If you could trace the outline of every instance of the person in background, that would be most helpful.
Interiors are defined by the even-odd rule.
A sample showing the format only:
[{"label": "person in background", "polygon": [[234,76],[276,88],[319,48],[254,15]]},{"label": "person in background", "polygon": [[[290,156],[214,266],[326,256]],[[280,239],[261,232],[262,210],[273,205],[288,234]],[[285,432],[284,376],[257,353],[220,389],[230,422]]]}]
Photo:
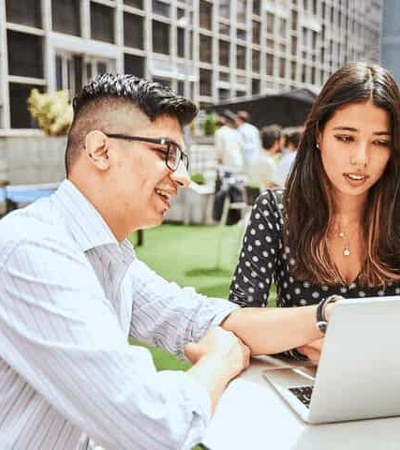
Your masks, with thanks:
[{"label": "person in background", "polygon": [[248,184],[258,186],[261,192],[269,188],[279,187],[277,176],[277,163],[279,155],[282,149],[282,127],[276,124],[272,124],[262,128],[261,133],[261,139],[262,149],[257,157],[249,167],[249,177]]},{"label": "person in background", "polygon": [[234,174],[243,173],[243,153],[244,143],[236,127],[235,122],[236,117],[234,113],[228,110],[224,110],[219,120],[223,122],[223,125],[215,131],[214,142],[217,164],[219,164],[223,179]]},{"label": "person in background", "polygon": [[244,168],[245,172],[248,172],[248,168],[255,160],[259,154],[261,149],[260,133],[257,127],[250,123],[250,116],[247,110],[241,110],[237,112],[235,121],[238,131],[242,138],[244,144],[243,151],[243,160]]},{"label": "person in background", "polygon": [[[110,449],[153,450],[171,448],[187,450],[199,443],[226,385],[249,364],[249,354],[273,353],[318,339],[323,335],[316,328],[316,307],[307,307],[272,315],[267,309],[251,308],[242,309],[227,300],[206,297],[162,278],[138,259],[127,237],[134,231],[161,224],[173,197],[190,182],[182,127],[193,120],[197,112],[194,104],[164,86],[131,75],[103,74],[92,80],[74,99],[74,120],[69,130],[65,159],[67,177],[54,194],[7,215],[0,222],[0,449],[59,450],[88,448],[89,442]],[[128,338],[134,338],[148,345],[161,347],[193,364],[188,371],[157,371],[147,348],[129,345]],[[166,264],[174,260],[174,254],[165,254]]]},{"label": "person in background", "polygon": [[[309,114],[301,142],[283,194],[269,189],[259,197],[253,210],[244,238],[239,260],[230,287],[230,300],[244,307],[267,307],[271,283],[276,283],[278,307],[287,308],[316,304],[331,296],[338,295],[349,298],[400,295],[400,144],[400,95],[398,85],[389,72],[380,66],[360,62],[344,66],[331,76],[316,99]],[[323,340],[296,349],[299,353],[314,360],[318,359]]]},{"label": "person in background", "polygon": [[290,130],[284,133],[286,137],[285,146],[279,159],[277,165],[277,175],[276,179],[279,186],[283,187],[294,162],[299,144],[301,139],[301,131],[297,129],[298,130]]}]

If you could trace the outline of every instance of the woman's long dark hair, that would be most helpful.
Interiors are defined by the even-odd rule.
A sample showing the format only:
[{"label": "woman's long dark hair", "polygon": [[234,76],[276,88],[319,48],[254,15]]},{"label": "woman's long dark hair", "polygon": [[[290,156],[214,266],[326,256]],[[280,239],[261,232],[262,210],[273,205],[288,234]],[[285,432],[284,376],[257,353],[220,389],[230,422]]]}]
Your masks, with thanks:
[{"label": "woman's long dark hair", "polygon": [[346,65],[333,74],[326,83],[314,103],[307,119],[303,135],[292,170],[287,181],[284,199],[286,218],[285,223],[287,244],[296,263],[293,270],[294,274],[303,279],[309,279],[317,283],[332,284],[343,281],[330,256],[326,242],[329,230],[333,222],[335,207],[330,183],[322,164],[320,151],[317,147],[317,135],[323,131],[326,124],[340,106],[360,102],[372,101],[374,105],[388,111],[391,120],[392,146],[391,156],[382,176],[370,190],[362,221],[363,231],[366,241],[366,260],[362,269],[360,280],[363,284],[374,286],[383,286],[391,281],[400,279],[400,131],[399,127],[400,115],[400,93],[396,82],[387,70],[379,66],[360,62]]}]

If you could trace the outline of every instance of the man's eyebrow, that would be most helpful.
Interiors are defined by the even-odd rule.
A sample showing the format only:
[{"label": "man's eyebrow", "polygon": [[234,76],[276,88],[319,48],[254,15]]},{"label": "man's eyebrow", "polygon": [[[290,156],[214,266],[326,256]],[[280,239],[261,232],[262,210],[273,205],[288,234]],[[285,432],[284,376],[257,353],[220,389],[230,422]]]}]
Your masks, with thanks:
[{"label": "man's eyebrow", "polygon": [[[336,126],[338,127],[334,127],[333,130],[348,131],[355,132],[359,132],[360,130],[354,127],[346,126]],[[374,135],[378,135],[379,136],[384,135],[391,136],[391,132],[387,131],[376,131],[378,132],[373,132]]]}]

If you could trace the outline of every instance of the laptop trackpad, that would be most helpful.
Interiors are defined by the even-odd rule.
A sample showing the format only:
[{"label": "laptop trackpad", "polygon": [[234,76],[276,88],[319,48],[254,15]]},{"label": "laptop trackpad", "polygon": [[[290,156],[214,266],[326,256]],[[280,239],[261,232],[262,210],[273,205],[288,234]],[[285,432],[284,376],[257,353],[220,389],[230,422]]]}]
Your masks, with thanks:
[{"label": "laptop trackpad", "polygon": [[300,367],[284,368],[275,368],[267,369],[263,370],[263,376],[271,383],[276,386],[283,388],[287,388],[295,386],[311,385],[315,384],[314,383],[316,371],[316,367],[308,367],[298,366]]}]

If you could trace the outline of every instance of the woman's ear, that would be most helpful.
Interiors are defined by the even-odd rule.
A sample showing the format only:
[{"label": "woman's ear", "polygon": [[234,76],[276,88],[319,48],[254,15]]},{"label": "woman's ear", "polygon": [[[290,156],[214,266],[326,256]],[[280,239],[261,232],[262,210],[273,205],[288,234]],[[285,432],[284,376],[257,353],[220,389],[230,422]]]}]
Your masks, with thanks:
[{"label": "woman's ear", "polygon": [[98,130],[95,130],[88,133],[85,139],[85,149],[90,160],[98,169],[103,171],[108,169],[110,165],[109,161],[108,152],[108,139],[106,135],[102,132]]}]

